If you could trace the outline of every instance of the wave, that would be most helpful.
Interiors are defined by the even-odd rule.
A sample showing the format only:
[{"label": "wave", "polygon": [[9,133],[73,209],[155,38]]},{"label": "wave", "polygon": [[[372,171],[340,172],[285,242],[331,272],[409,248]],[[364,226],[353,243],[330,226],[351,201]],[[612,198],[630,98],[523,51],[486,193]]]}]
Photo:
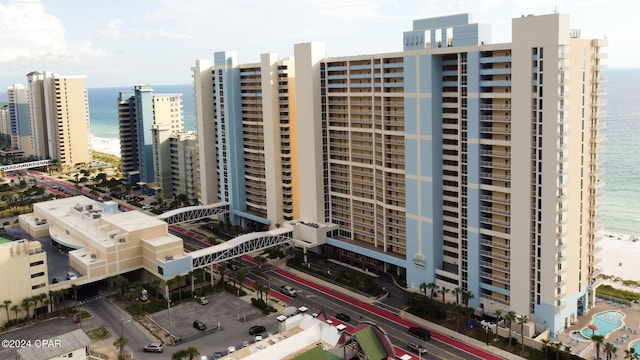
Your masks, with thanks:
[{"label": "wave", "polygon": [[120,151],[120,138],[110,138],[98,137],[92,134],[91,137],[91,147],[93,151],[101,152],[104,153],[120,157],[121,156]]}]

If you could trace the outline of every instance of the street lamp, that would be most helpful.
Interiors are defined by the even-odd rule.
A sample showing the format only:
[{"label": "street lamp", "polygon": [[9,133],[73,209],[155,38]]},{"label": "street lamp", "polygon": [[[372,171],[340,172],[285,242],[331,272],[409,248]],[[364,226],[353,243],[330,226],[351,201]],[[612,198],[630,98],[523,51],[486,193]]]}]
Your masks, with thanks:
[{"label": "street lamp", "polygon": [[269,310],[271,306],[270,305],[269,290],[270,292],[270,277],[267,277],[268,283],[268,287],[266,293],[266,294],[267,303]]},{"label": "street lamp", "polygon": [[169,297],[167,300],[168,307],[168,311],[169,329],[169,340],[172,345],[173,343],[172,329],[171,318],[171,311],[170,313],[171,305],[171,300]]},{"label": "street lamp", "polygon": [[121,331],[120,342],[121,340],[120,349],[120,358],[124,357],[123,356],[124,346],[124,323],[130,322],[132,320],[130,319],[126,320],[126,322],[124,318],[121,318]]}]

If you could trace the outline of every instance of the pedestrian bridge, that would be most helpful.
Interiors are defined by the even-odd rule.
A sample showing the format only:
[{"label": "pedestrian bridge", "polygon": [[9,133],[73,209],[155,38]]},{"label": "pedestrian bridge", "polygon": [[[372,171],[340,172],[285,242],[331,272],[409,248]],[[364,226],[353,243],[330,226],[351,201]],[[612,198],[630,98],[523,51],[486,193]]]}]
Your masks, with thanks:
[{"label": "pedestrian bridge", "polygon": [[229,203],[224,202],[220,202],[214,204],[184,207],[166,212],[157,216],[157,218],[166,222],[170,225],[193,221],[210,217],[216,215],[228,213],[230,208]]},{"label": "pedestrian bridge", "polygon": [[238,257],[246,254],[284,244],[289,244],[293,239],[292,229],[281,228],[263,232],[256,232],[242,235],[225,242],[225,243],[205,248],[190,252],[188,256],[191,256],[192,262],[191,266],[192,270],[199,268],[205,267]]},{"label": "pedestrian bridge", "polygon": [[48,159],[46,160],[41,160],[23,163],[19,163],[8,165],[0,166],[0,171],[4,171],[7,172],[26,169],[46,166],[53,165],[57,163],[57,161]]}]

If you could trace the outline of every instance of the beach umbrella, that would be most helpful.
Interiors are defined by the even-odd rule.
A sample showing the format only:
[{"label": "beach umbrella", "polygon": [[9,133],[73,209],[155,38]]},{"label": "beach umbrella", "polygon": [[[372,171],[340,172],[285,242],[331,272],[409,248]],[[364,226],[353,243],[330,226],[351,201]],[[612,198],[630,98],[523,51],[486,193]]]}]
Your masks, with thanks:
[{"label": "beach umbrella", "polygon": [[595,324],[591,324],[587,326],[589,327],[588,328],[592,330],[592,335],[595,335],[595,331],[599,329]]}]

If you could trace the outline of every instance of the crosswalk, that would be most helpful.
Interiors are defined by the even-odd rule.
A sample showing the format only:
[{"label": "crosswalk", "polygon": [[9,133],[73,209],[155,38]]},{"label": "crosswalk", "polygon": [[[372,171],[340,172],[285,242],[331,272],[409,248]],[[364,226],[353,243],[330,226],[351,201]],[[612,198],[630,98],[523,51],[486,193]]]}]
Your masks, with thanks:
[{"label": "crosswalk", "polygon": [[84,299],[78,301],[79,304],[83,304],[91,302],[97,300],[101,299],[102,297],[101,295],[97,295],[92,297]]}]

